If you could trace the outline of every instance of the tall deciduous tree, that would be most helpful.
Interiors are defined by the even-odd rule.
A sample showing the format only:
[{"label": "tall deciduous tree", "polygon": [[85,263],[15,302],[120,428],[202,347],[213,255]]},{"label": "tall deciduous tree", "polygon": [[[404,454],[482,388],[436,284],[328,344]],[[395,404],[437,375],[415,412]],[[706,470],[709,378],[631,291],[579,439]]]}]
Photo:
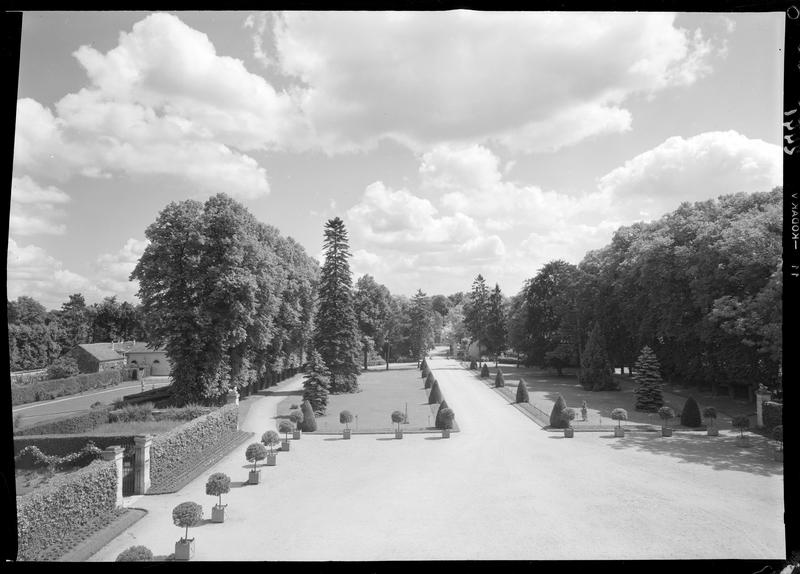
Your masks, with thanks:
[{"label": "tall deciduous tree", "polygon": [[360,371],[357,361],[360,350],[359,332],[353,304],[352,285],[352,278],[348,260],[350,254],[347,232],[342,220],[337,217],[326,222],[324,234],[324,245],[325,261],[321,271],[319,294],[319,307],[316,320],[315,345],[330,371],[331,393],[355,392],[358,390],[357,377]]}]

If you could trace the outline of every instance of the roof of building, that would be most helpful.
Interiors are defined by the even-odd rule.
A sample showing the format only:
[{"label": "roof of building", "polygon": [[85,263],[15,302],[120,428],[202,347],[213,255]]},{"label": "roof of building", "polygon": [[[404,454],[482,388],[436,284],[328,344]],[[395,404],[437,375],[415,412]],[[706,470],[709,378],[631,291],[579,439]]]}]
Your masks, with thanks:
[{"label": "roof of building", "polygon": [[121,348],[123,353],[130,353],[137,352],[135,353],[150,352],[162,352],[167,351],[163,345],[161,347],[155,348],[149,346],[149,343],[139,341],[141,342],[126,342],[121,344],[117,344],[117,348]]},{"label": "roof of building", "polygon": [[117,352],[115,343],[115,348],[112,348],[112,343],[94,343],[90,344],[81,344],[77,346],[90,354],[101,362],[115,360],[119,360],[124,358],[120,352]]}]

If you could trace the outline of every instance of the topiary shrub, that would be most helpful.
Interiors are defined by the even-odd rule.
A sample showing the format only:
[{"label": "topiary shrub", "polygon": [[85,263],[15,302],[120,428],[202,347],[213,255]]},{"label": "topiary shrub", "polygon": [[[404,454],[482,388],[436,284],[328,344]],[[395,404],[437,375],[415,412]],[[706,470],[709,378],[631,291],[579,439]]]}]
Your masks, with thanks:
[{"label": "topiary shrub", "polygon": [[198,525],[202,522],[203,516],[202,506],[194,502],[185,502],[176,506],[172,511],[173,523],[177,526],[186,528],[185,537],[181,538],[182,542],[188,540],[188,531],[189,527],[193,527]]},{"label": "topiary shrub", "polygon": [[307,400],[302,402],[302,411],[303,419],[301,423],[301,430],[304,432],[313,432],[317,430],[317,424],[315,418],[314,412],[310,403]]},{"label": "topiary shrub", "polygon": [[520,378],[517,388],[516,397],[516,403],[529,403],[529,393],[524,379]]},{"label": "topiary shrub", "polygon": [[425,358],[424,357],[420,365],[420,368],[423,372],[429,369],[427,362]]},{"label": "topiary shrub", "polygon": [[740,416],[733,417],[732,421],[732,425],[740,430],[740,438],[744,438],[743,431],[749,428],[750,424],[750,420],[748,416],[744,415]]},{"label": "topiary shrub", "polygon": [[288,433],[293,432],[293,426],[291,422],[287,420],[281,420],[278,426],[278,432],[283,433],[286,441],[288,441]]},{"label": "topiary shrub", "polygon": [[435,428],[439,429],[443,429],[441,417],[442,410],[448,408],[446,400],[442,400],[442,401],[439,405],[435,419]]},{"label": "topiary shrub", "polygon": [[348,410],[344,410],[340,412],[339,420],[341,424],[344,424],[346,430],[349,430],[349,425],[353,420],[353,415]]},{"label": "topiary shrub", "polygon": [[566,428],[566,424],[563,413],[567,406],[565,401],[561,395],[559,394],[551,411],[550,418],[550,426],[554,428]]},{"label": "topiary shrub", "polygon": [[702,426],[702,419],[699,404],[691,395],[685,403],[682,411],[680,421],[681,425],[692,428],[696,428]]},{"label": "topiary shrub", "polygon": [[476,361],[472,360],[470,363],[470,367],[469,365],[470,370],[477,370],[478,368]]},{"label": "topiary shrub", "polygon": [[393,423],[397,424],[397,431],[400,432],[400,425],[404,420],[405,417],[401,411],[396,410],[391,413],[391,419]]},{"label": "topiary shrub", "polygon": [[[252,443],[247,447],[245,455],[248,462],[253,462],[253,471],[256,471],[257,462],[267,457],[267,448],[261,443]],[[264,440],[267,433],[261,439]],[[271,433],[275,431],[267,431]]]},{"label": "topiary shrub", "polygon": [[611,415],[612,420],[618,420],[618,428],[622,427],[621,426],[621,421],[628,420],[628,415],[626,410],[622,408],[616,408],[612,410]]},{"label": "topiary shrub", "polygon": [[452,429],[455,416],[453,410],[449,408],[440,409],[439,417],[442,429]]},{"label": "topiary shrub", "polygon": [[505,385],[504,377],[502,371],[498,371],[495,378],[495,387],[497,388],[506,386]]},{"label": "topiary shrub", "polygon": [[671,407],[667,406],[662,406],[658,411],[659,416],[662,420],[662,428],[666,428],[669,420],[675,417],[675,411]]},{"label": "topiary shrub", "polygon": [[268,430],[263,434],[261,439],[261,443],[267,447],[271,456],[272,456],[274,447],[278,445],[280,441],[279,435],[273,430]]},{"label": "topiary shrub", "polygon": [[434,380],[433,384],[431,387],[430,392],[428,398],[428,403],[431,404],[440,403],[443,399],[441,391],[438,384],[438,381]]},{"label": "topiary shrub", "polygon": [[297,429],[301,429],[301,424],[304,419],[302,412],[298,409],[292,411],[289,415],[289,419],[294,425]]},{"label": "topiary shrub", "polygon": [[717,411],[715,407],[707,407],[703,409],[702,417],[712,422],[707,426],[714,426],[717,416]]},{"label": "topiary shrub", "polygon": [[487,378],[490,376],[490,372],[487,364],[485,363],[484,363],[481,369],[481,375],[480,373],[481,378]]},{"label": "topiary shrub", "polygon": [[153,561],[153,552],[146,547],[141,545],[135,545],[137,546],[132,546],[120,553],[115,560],[117,562],[128,562],[149,561]]},{"label": "topiary shrub", "polygon": [[567,408],[562,412],[562,416],[564,423],[564,428],[571,428],[571,422],[575,419],[576,415],[575,410],[571,408]]},{"label": "topiary shrub", "polygon": [[218,507],[223,507],[221,499],[222,494],[227,494],[230,490],[230,483],[231,481],[229,476],[223,473],[218,472],[209,476],[205,488],[206,495],[219,496]]},{"label": "topiary shrub", "polygon": [[424,388],[427,389],[431,388],[436,379],[435,378],[432,372],[429,372],[425,380]]}]

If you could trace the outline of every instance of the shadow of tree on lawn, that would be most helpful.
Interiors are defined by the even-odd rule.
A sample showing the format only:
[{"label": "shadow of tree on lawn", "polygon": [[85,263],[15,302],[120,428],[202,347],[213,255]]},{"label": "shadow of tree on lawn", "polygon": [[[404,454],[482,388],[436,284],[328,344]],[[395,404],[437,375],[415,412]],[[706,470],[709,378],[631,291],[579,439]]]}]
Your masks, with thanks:
[{"label": "shadow of tree on lawn", "polygon": [[771,448],[767,441],[750,436],[751,446],[747,447],[738,446],[736,435],[712,437],[703,435],[675,434],[671,437],[662,437],[648,433],[648,435],[638,435],[626,434],[625,438],[609,443],[610,447],[618,450],[633,449],[674,457],[681,462],[707,465],[717,470],[732,470],[767,476],[783,474],[783,464],[773,460]]}]

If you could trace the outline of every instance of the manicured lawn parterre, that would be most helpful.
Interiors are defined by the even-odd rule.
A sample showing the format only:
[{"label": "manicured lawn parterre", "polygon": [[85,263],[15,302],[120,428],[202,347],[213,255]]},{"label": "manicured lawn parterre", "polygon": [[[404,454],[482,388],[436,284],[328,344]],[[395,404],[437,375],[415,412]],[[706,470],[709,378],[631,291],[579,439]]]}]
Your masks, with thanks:
[{"label": "manicured lawn parterre", "polygon": [[[428,397],[421,374],[415,363],[392,363],[389,370],[375,368],[362,372],[358,380],[361,392],[350,394],[330,395],[326,415],[317,417],[317,434],[332,433],[340,433],[345,426],[339,422],[339,413],[343,410],[349,410],[354,416],[354,421],[350,426],[353,433],[376,432],[394,433],[394,426],[391,420],[391,413],[397,409],[405,414],[407,405],[408,423],[400,425],[403,431],[435,431],[434,422],[438,405],[428,405]],[[300,404],[302,400],[302,390],[289,396],[278,405],[277,419],[288,418],[292,404]]]},{"label": "manicured lawn parterre", "polygon": [[[616,425],[610,416],[614,408],[625,408],[628,413],[627,426],[638,424],[660,427],[662,422],[658,414],[642,412],[635,409],[636,396],[633,392],[636,383],[627,376],[615,375],[615,379],[621,383],[621,391],[596,392],[588,391],[579,384],[576,375],[566,373],[560,377],[555,374],[541,369],[503,365],[496,367],[489,362],[491,377],[483,381],[494,387],[494,378],[497,371],[502,370],[505,381],[505,387],[498,389],[511,401],[515,400],[517,386],[521,377],[526,381],[532,406],[548,417],[559,394],[565,399],[567,406],[576,410],[576,417],[572,424],[574,428]],[[696,394],[695,398],[700,404],[701,409],[708,406],[716,406],[720,414],[716,425],[721,428],[731,428],[730,417],[738,415],[748,415],[755,411],[755,405],[722,397],[712,399],[706,395]],[[671,406],[678,414],[683,408],[686,398],[670,392],[665,389],[663,393],[666,406]],[[580,408],[584,399],[587,403],[587,422],[582,422]],[[680,425],[680,419],[672,419],[671,424],[673,428],[688,430]],[[481,371],[475,370],[471,371],[477,378]],[[461,363],[467,368],[470,363]]]}]

